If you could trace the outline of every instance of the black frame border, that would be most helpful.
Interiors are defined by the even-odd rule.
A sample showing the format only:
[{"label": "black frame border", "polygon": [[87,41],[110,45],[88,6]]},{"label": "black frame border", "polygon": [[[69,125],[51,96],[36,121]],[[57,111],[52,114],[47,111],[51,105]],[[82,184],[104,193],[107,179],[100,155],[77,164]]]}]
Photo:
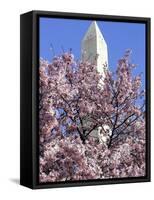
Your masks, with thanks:
[{"label": "black frame border", "polygon": [[[30,29],[31,33],[30,37],[31,47],[31,58],[31,66],[29,66],[32,70],[29,75],[31,80],[31,90],[29,96],[31,104],[31,120],[32,120],[30,129],[29,129],[31,136],[29,134],[29,138],[27,142],[31,148],[30,152],[26,153],[22,148],[27,148],[22,146],[24,137],[22,131],[21,132],[20,142],[20,146],[21,178],[20,184],[35,189],[47,188],[68,187],[79,186],[102,185],[111,184],[128,183],[147,182],[151,181],[151,132],[151,118],[150,114],[151,110],[151,82],[150,78],[151,58],[151,18],[137,17],[121,16],[92,14],[76,13],[59,12],[41,11],[32,11],[21,15],[21,19],[25,18],[29,16],[30,20]],[[99,20],[117,22],[141,23],[145,24],[146,36],[145,40],[146,42],[146,57],[145,61],[146,71],[145,75],[146,83],[146,146],[146,176],[142,177],[131,177],[123,178],[103,179],[92,180],[70,181],[49,183],[39,183],[39,130],[39,113],[38,109],[39,101],[38,97],[39,75],[39,17],[56,18],[70,19],[93,20]],[[23,154],[27,158],[30,154],[31,156],[29,160],[31,167],[27,172],[23,167]],[[23,56],[21,56],[21,75],[23,66],[28,67],[22,62]],[[23,97],[23,93],[21,93],[21,109],[22,107]],[[21,54],[23,49],[24,44],[21,44]],[[23,74],[21,77],[21,87],[23,83],[22,80]],[[21,130],[23,126],[23,119],[21,125]],[[21,29],[21,34],[24,34],[22,28]],[[22,20],[21,21],[21,28],[22,26]],[[26,110],[20,109],[26,112]],[[21,112],[21,117],[23,115]]]}]

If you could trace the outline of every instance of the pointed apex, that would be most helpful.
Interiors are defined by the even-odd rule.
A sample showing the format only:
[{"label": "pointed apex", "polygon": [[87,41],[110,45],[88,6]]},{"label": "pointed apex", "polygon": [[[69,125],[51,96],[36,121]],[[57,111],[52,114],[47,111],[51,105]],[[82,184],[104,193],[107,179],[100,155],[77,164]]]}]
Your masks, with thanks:
[{"label": "pointed apex", "polygon": [[86,40],[88,38],[95,37],[95,38],[99,37],[100,39],[104,40],[105,43],[105,41],[103,36],[98,26],[96,21],[92,21],[92,22],[89,27],[83,39],[84,40]]},{"label": "pointed apex", "polygon": [[96,31],[99,29],[99,28],[96,21],[93,21],[91,24],[92,28],[93,26]]},{"label": "pointed apex", "polygon": [[91,24],[91,26],[95,28],[96,30],[98,26],[96,21],[93,21]]}]

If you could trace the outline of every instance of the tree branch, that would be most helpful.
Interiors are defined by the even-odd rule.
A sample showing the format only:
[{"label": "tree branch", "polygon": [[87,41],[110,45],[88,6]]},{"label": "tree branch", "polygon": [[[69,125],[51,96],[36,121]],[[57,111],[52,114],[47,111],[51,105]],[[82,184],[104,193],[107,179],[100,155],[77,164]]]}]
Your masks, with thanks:
[{"label": "tree branch", "polygon": [[97,123],[96,126],[95,124],[91,130],[90,128],[90,131],[86,134],[85,138],[86,137],[99,125]]},{"label": "tree branch", "polygon": [[118,129],[118,128],[124,124],[129,118],[135,115],[135,113],[132,114],[125,119],[122,123],[117,126],[116,126],[114,130]]}]

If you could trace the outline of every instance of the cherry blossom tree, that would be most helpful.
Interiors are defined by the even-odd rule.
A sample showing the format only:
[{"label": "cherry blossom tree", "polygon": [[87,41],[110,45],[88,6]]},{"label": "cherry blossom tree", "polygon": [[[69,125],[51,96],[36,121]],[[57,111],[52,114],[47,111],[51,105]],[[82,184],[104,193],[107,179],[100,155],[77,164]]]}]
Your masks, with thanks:
[{"label": "cherry blossom tree", "polygon": [[[40,152],[40,182],[46,182],[72,180],[79,180],[122,177],[133,176],[144,176],[145,170],[145,112],[144,97],[145,93],[141,88],[141,75],[133,76],[133,70],[135,66],[130,61],[130,52],[128,49],[124,56],[119,60],[115,73],[109,71],[106,65],[104,71],[105,77],[98,73],[95,65],[88,62],[76,62],[71,52],[55,57],[51,63],[40,58],[40,62],[39,113]],[[95,130],[100,130],[100,132],[106,139],[104,143],[100,143],[90,134]],[[104,128],[109,126],[109,129]]]}]

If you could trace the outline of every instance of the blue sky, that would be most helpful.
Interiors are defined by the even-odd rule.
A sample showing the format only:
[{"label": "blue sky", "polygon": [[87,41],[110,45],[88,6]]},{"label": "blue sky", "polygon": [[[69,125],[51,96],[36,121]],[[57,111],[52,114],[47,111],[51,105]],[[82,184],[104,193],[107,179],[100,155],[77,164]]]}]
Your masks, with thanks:
[{"label": "blue sky", "polygon": [[[130,23],[97,21],[97,23],[103,35],[108,47],[109,70],[114,71],[116,68],[117,62],[123,55],[126,49],[132,49],[132,54],[131,59],[133,63],[138,64],[138,67],[134,70],[134,74],[139,74],[137,73],[143,72],[143,79],[142,77],[143,88],[145,85],[145,77],[144,79],[145,73],[145,24],[134,23]],[[55,55],[60,55],[62,52],[62,47],[66,52],[71,48],[76,60],[80,58],[81,41],[92,21],[90,20],[62,19],[50,18],[46,18],[40,17],[40,57],[51,61],[53,57],[53,53],[50,49],[52,43]]]}]

